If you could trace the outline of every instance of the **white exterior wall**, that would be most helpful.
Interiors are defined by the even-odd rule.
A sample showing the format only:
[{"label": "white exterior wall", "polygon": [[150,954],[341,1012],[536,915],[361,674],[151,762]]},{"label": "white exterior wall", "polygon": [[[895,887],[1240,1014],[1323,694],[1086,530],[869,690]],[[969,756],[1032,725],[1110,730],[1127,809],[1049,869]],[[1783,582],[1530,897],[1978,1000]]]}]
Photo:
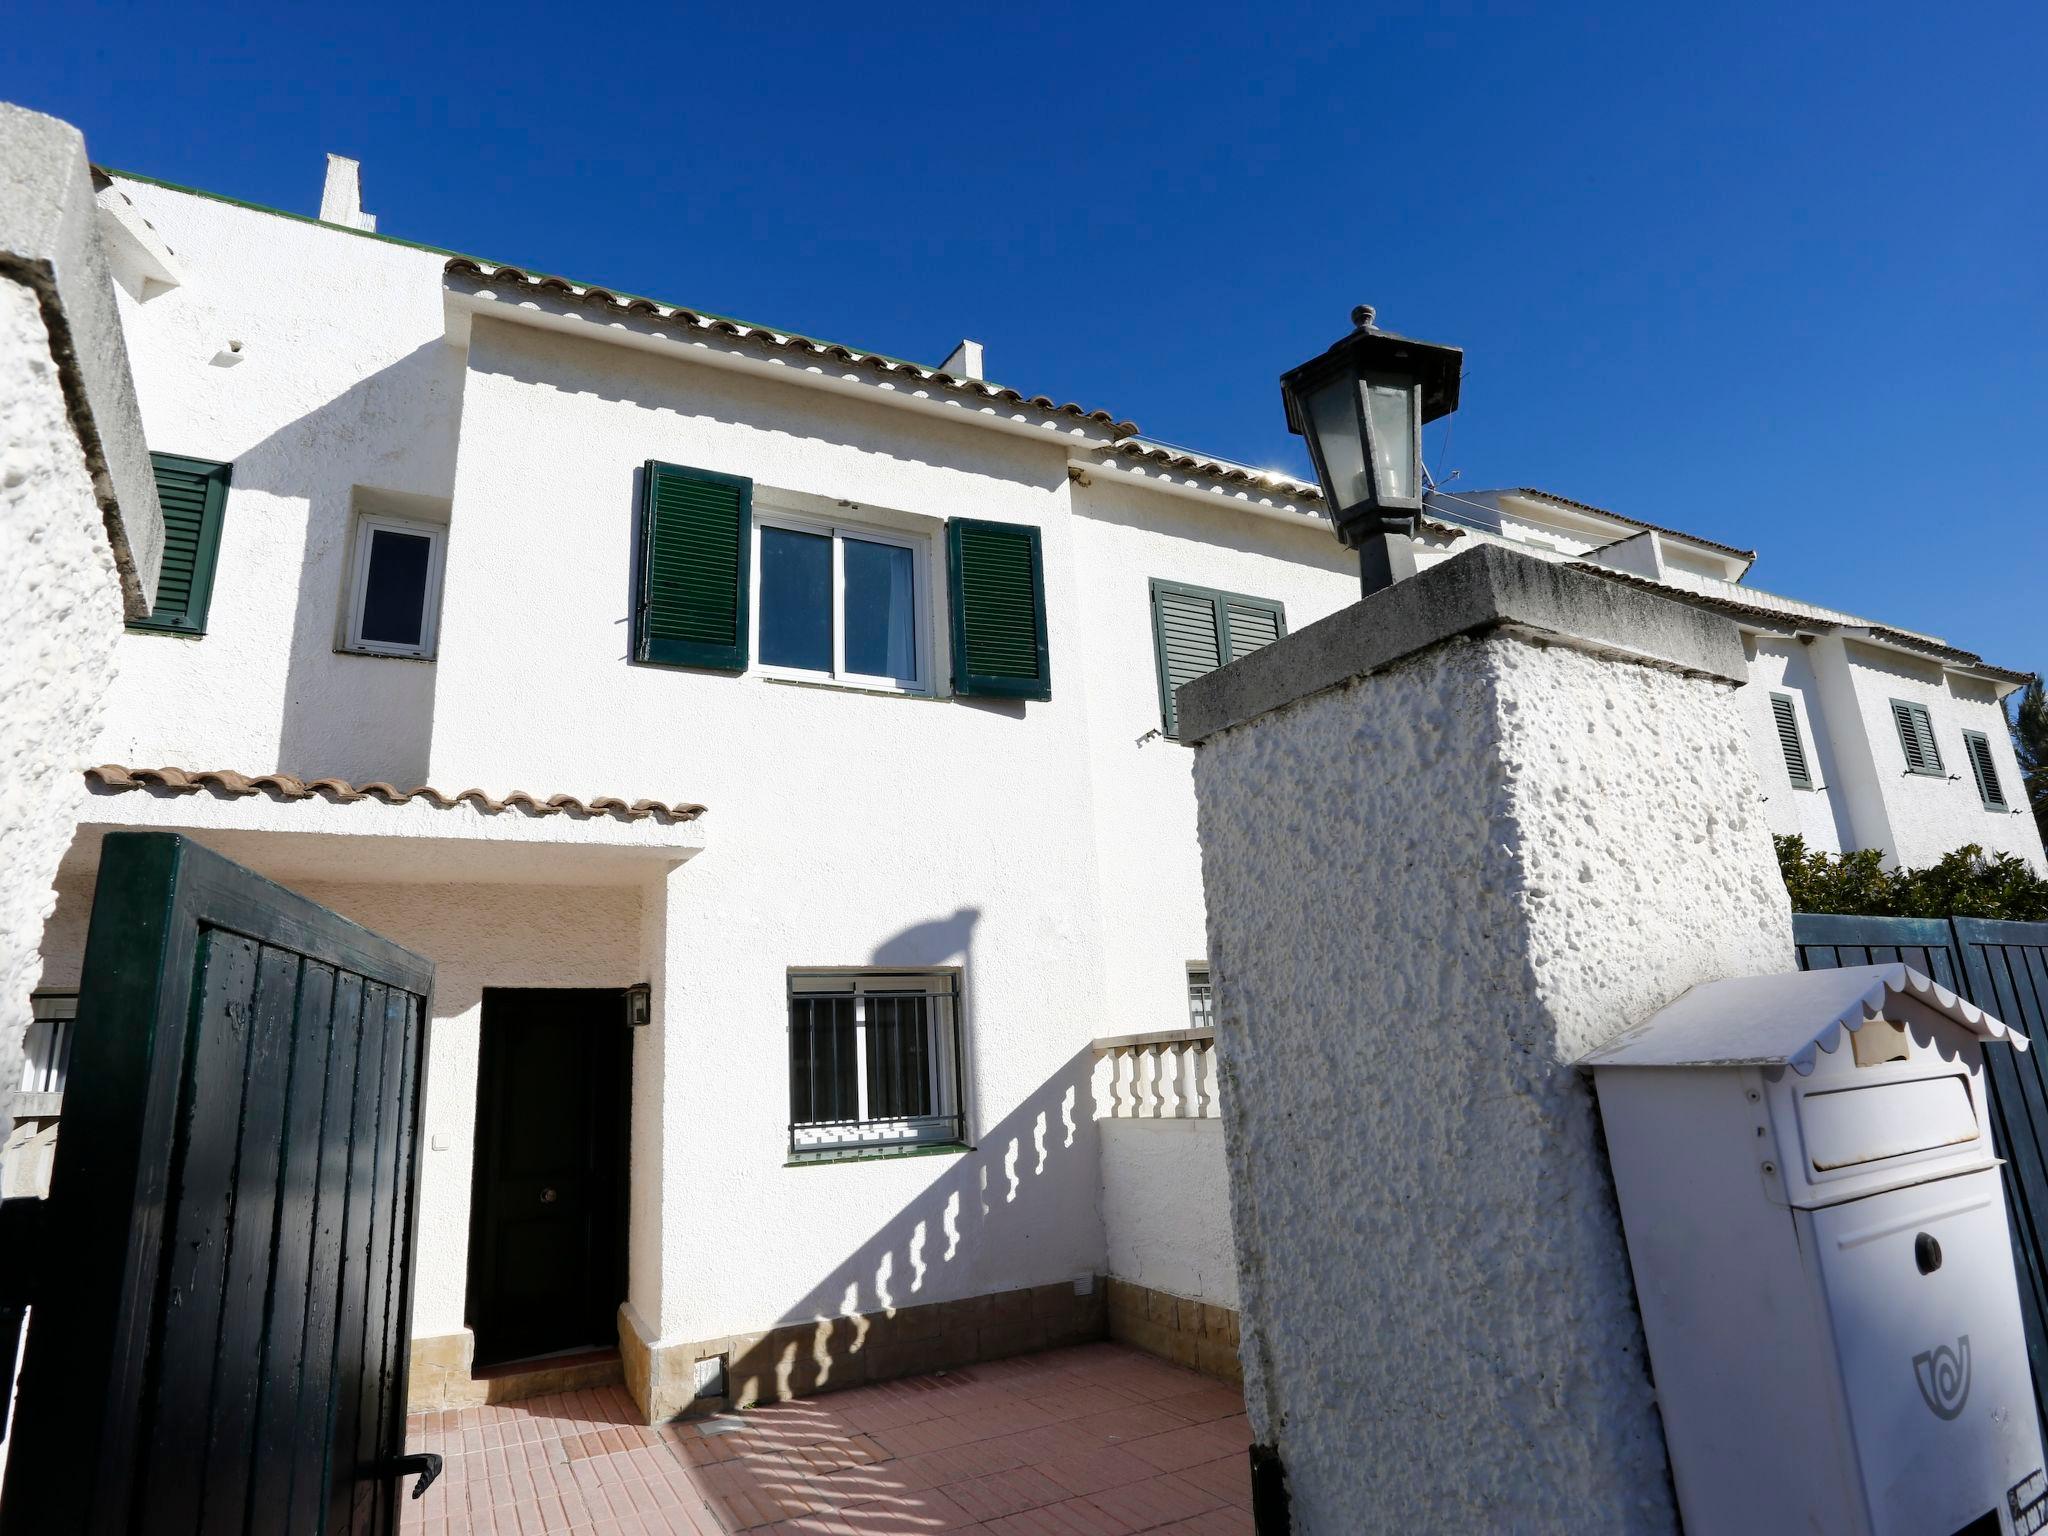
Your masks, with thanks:
[{"label": "white exterior wall", "polygon": [[12,281],[0,280],[0,610],[11,617],[11,635],[0,651],[0,913],[0,1139],[11,1127],[8,1115],[22,1076],[22,1032],[30,1017],[29,995],[38,983],[40,936],[55,899],[52,887],[83,793],[80,753],[96,731],[122,621],[121,589],[91,476],[70,417],[36,293]]},{"label": "white exterior wall", "polygon": [[[148,632],[124,634],[98,761],[388,780],[405,789],[423,781],[434,705],[433,663],[335,651],[355,486],[376,487],[444,507],[452,486],[462,376],[461,357],[441,340],[440,256],[135,182],[120,184],[185,261],[185,282],[142,301],[118,294],[150,448],[233,464],[206,636],[202,640]],[[239,364],[214,364],[231,339],[242,342]]]},{"label": "white exterior wall", "polygon": [[1096,1123],[1101,1141],[1101,1173],[1109,1275],[1152,1289],[1237,1309],[1239,1296],[1222,1121],[1218,1119],[1150,1119],[1106,1118]]},{"label": "white exterior wall", "polygon": [[[1808,647],[1797,640],[1760,636],[1746,639],[1750,679],[1738,697],[1762,788],[1764,820],[1774,835],[1801,835],[1812,852],[1837,853],[1858,847],[1845,793],[1838,792],[1838,747],[1831,732]],[[1798,789],[1792,784],[1777,733],[1771,694],[1784,693],[1793,701],[1814,789]]]},{"label": "white exterior wall", "polygon": [[1080,602],[1080,663],[1087,688],[1095,796],[1094,832],[1104,915],[1115,940],[1107,948],[1106,1035],[1178,1029],[1186,1025],[1185,967],[1205,959],[1204,914],[1191,773],[1192,749],[1155,733],[1161,725],[1149,583],[1156,578],[1281,601],[1290,632],[1357,600],[1357,562],[1325,530],[1125,485],[1103,483],[1075,488],[1074,534]]},{"label": "white exterior wall", "polygon": [[[671,1171],[661,1199],[658,1278],[643,1238],[635,1247],[632,1305],[659,1342],[698,1339],[813,1317],[1055,1282],[1101,1271],[1104,1251],[1086,1078],[1089,1041],[1108,1030],[1103,1008],[1103,931],[1090,809],[1088,722],[1064,449],[482,318],[474,326],[444,602],[432,778],[446,783],[559,784],[602,770],[606,782],[707,803],[707,850],[666,882],[656,1028],[662,1032],[662,1103],[636,1111],[635,1144]],[[753,477],[757,504],[793,497],[862,504],[837,515],[937,534],[955,514],[1032,523],[1043,529],[1053,680],[1050,702],[933,701],[626,663],[635,476],[649,457]],[[962,966],[971,1155],[784,1168],[788,1118],[786,976],[792,966]],[[501,707],[514,678],[522,708]]]}]

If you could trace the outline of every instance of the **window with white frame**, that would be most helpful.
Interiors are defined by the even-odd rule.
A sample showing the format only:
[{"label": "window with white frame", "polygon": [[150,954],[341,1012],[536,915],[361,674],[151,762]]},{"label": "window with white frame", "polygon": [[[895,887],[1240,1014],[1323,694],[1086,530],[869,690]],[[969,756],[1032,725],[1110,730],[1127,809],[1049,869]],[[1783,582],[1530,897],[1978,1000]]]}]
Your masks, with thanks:
[{"label": "window with white frame", "polygon": [[1189,1028],[1198,1030],[1212,1029],[1214,1025],[1213,994],[1211,974],[1207,964],[1191,964],[1187,967],[1187,999]]},{"label": "window with white frame", "polygon": [[380,514],[364,513],[357,518],[346,636],[347,649],[382,655],[432,657],[435,648],[446,529],[442,525]]},{"label": "window with white frame", "polygon": [[958,974],[954,972],[795,971],[789,977],[790,1149],[792,1157],[824,1156],[962,1142],[963,1134]]},{"label": "window with white frame", "polygon": [[908,692],[930,692],[929,543],[921,537],[867,528],[848,528],[773,515],[759,515],[754,526],[754,654],[761,669],[772,674],[833,681]]},{"label": "window with white frame", "polygon": [[38,992],[31,996],[32,1020],[25,1037],[25,1064],[20,1088],[24,1094],[62,1095],[65,1089],[77,1010],[77,993]]}]

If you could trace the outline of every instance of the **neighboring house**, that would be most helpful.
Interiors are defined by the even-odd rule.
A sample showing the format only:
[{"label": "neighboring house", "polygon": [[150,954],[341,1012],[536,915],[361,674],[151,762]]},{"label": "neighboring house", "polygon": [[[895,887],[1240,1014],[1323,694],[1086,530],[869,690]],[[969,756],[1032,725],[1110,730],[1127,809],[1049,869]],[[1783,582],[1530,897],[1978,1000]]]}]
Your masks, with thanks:
[{"label": "neighboring house", "polygon": [[[1172,686],[1350,604],[1358,577],[1307,483],[1152,443],[1116,417],[989,384],[971,342],[936,369],[469,259],[372,234],[344,164],[315,221],[120,175],[112,183],[179,251],[180,278],[128,281],[121,306],[172,538],[155,614],[123,638],[101,759],[44,942],[46,992],[76,984],[101,836],[114,827],[178,828],[437,961],[414,1315],[417,1401],[474,1396],[473,1372],[619,1341],[629,1382],[650,1416],[674,1413],[699,1391],[745,1399],[971,1359],[1100,1330],[1105,1276],[1151,1288],[1148,1340],[1196,1360],[1232,1327],[1236,1292],[1206,1050],[1208,979],[1189,752],[1173,739]],[[1742,553],[1536,494],[1442,503],[1424,558],[1492,537],[1702,598],[1747,570]],[[1842,647],[1852,701],[1874,657],[1898,655],[1944,764],[1962,764],[1967,689],[1992,697],[2015,676],[1840,616],[1793,618],[1765,599],[1758,658]],[[1797,711],[1818,788],[1794,791],[1777,763],[1770,798],[1855,810],[1853,781],[1899,826],[1884,734],[1829,696],[1820,663]],[[1942,808],[1907,854],[1973,841],[2041,856],[2028,818],[1992,818],[1969,785],[1943,783]],[[1205,1122],[1163,1156],[1109,1121],[1150,1114],[1163,1062]],[[2007,796],[2019,782],[2002,732],[1989,754]]]}]

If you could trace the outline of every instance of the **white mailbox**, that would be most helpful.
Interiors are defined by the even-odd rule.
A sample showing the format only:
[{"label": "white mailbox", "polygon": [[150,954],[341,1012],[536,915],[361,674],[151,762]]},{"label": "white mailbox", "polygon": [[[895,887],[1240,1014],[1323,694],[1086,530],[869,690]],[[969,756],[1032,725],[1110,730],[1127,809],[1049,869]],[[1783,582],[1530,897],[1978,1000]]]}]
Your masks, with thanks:
[{"label": "white mailbox", "polygon": [[2029,1536],[2048,1520],[2048,1492],[2002,1191],[1986,1107],[1982,1052],[1987,1041],[2026,1048],[2026,1038],[1902,964],[1719,981],[1698,987],[1581,1063],[1593,1071],[1680,1505],[1688,1536],[1879,1532],[1883,1536]]}]

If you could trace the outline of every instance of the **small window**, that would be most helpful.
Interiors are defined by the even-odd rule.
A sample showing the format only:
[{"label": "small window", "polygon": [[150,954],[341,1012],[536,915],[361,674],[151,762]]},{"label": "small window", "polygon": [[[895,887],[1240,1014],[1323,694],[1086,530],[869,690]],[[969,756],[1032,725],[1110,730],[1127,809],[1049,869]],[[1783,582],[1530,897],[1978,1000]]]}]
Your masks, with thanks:
[{"label": "small window", "polygon": [[1153,579],[1151,587],[1155,658],[1164,734],[1178,738],[1176,691],[1181,685],[1274,642],[1286,633],[1284,607],[1279,602]]},{"label": "small window", "polygon": [[1207,967],[1190,965],[1187,972],[1187,999],[1189,1028],[1199,1030],[1211,1030],[1214,1026],[1211,974]]},{"label": "small window", "polygon": [[1792,697],[1783,693],[1772,693],[1770,697],[1775,726],[1789,779],[1793,787],[1810,790],[1814,787]]},{"label": "small window", "polygon": [[1945,772],[1932,728],[1928,709],[1922,704],[1893,700],[1891,706],[1905,759],[1908,773],[1941,777]]},{"label": "small window", "polygon": [[152,452],[152,466],[163,517],[163,547],[157,587],[149,616],[129,623],[130,628],[199,637],[205,633],[231,470],[229,464]]},{"label": "small window", "polygon": [[954,972],[792,972],[789,985],[790,1151],[792,1157],[831,1156],[959,1143],[963,1140],[958,980]]},{"label": "small window", "polygon": [[2009,809],[1993,756],[1989,739],[1982,733],[1966,730],[1962,734],[1981,802],[1986,810],[2003,812]]},{"label": "small window", "polygon": [[366,513],[357,519],[346,648],[378,655],[432,657],[435,649],[445,532],[441,525]]},{"label": "small window", "polygon": [[755,525],[755,656],[764,671],[911,692],[930,691],[927,547],[922,539],[879,532],[761,519]]},{"label": "small window", "polygon": [[37,993],[32,996],[32,1020],[24,1042],[26,1059],[20,1089],[25,1094],[61,1095],[65,1090],[77,1009],[77,993]]}]

